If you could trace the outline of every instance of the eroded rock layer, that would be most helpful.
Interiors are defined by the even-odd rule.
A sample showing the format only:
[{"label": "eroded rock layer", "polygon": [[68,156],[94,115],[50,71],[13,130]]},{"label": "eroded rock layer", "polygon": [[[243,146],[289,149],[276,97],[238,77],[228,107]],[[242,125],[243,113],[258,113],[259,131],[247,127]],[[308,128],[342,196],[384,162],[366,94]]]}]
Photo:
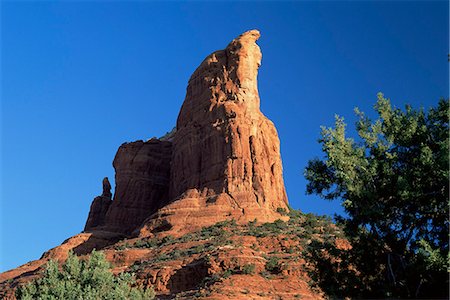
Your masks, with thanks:
[{"label": "eroded rock layer", "polygon": [[143,221],[161,207],[168,203],[168,199],[171,151],[172,145],[170,141],[161,141],[157,139],[152,139],[146,142],[139,141],[131,143],[126,143],[120,146],[113,163],[116,173],[115,179],[116,183],[114,197],[113,201],[107,202],[103,195],[94,199],[86,226],[84,231],[99,230],[104,230],[129,234],[135,229],[141,225]]}]

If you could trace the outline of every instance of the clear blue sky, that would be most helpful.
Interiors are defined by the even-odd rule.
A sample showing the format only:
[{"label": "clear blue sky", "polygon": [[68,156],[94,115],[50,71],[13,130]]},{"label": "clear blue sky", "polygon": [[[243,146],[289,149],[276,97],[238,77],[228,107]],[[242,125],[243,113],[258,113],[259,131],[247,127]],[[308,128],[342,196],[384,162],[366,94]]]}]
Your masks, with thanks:
[{"label": "clear blue sky", "polygon": [[435,105],[440,97],[448,97],[448,1],[340,2],[144,2],[7,2],[3,1],[1,14],[2,112],[2,144],[1,243],[0,272],[38,258],[43,252],[82,230],[93,198],[101,192],[101,181],[104,176],[114,179],[112,163],[116,150],[123,142],[160,136],[173,127],[184,96],[188,78],[206,55],[225,46],[240,33],[255,28],[263,33],[259,43],[263,53],[259,82],[262,110],[275,124],[279,132],[286,185],[291,205],[304,211],[330,215],[342,211],[337,203],[321,200],[314,196],[306,196],[303,171],[308,159],[322,155],[317,141],[321,125],[332,126],[334,114],[343,115],[349,123],[354,123],[353,108],[357,106],[368,113],[376,99],[376,93],[382,91],[396,105],[402,107],[407,103],[427,107]]}]

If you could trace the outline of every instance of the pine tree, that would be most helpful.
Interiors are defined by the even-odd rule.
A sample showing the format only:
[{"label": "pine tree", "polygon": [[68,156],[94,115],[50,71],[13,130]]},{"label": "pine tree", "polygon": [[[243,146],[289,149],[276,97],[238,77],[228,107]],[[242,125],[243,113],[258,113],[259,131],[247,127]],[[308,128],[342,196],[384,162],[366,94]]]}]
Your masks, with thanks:
[{"label": "pine tree", "polygon": [[380,92],[375,107],[379,119],[372,121],[356,108],[355,111],[359,119],[356,125],[358,136],[356,140],[346,136],[346,125],[343,118],[336,116],[334,128],[322,128],[320,142],[326,158],[310,160],[304,174],[308,180],[307,193],[316,194],[328,200],[339,199],[348,216],[338,218],[354,248],[345,257],[360,271],[359,279],[355,279],[353,291],[359,291],[357,297],[448,297],[449,237],[448,205],[449,201],[449,100],[441,99],[436,107],[426,112],[422,109],[416,110],[407,105],[405,111],[393,107]]}]

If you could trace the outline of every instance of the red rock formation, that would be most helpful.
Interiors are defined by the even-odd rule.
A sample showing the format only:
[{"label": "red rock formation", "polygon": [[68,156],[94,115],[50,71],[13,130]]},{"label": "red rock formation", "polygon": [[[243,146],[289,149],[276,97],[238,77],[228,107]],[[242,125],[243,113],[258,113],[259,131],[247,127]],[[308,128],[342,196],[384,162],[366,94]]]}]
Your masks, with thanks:
[{"label": "red rock formation", "polygon": [[91,209],[84,231],[103,230],[124,233],[128,234],[141,225],[143,221],[161,207],[168,202],[169,179],[170,173],[171,141],[161,141],[156,139],[152,139],[146,142],[140,141],[130,143],[126,143],[120,146],[113,163],[116,173],[115,179],[116,185],[113,202],[105,196],[96,197],[91,205]]},{"label": "red rock formation", "polygon": [[153,139],[145,143],[141,141],[122,145],[113,161],[116,172],[116,190],[112,203],[104,195],[94,200],[85,230],[99,229],[124,233],[129,233],[141,227],[143,220],[148,219],[140,233],[144,235],[170,229],[181,232],[191,230],[227,219],[234,218],[240,223],[256,219],[263,222],[273,221],[282,217],[277,211],[278,207],[287,210],[287,199],[283,181],[278,134],[272,122],[261,113],[257,82],[257,75],[261,60],[261,52],[256,42],[260,35],[258,31],[252,29],[234,40],[223,50],[214,52],[205,59],[190,78],[186,96],[178,117],[176,129],[165,141]]},{"label": "red rock formation", "polygon": [[190,78],[185,100],[178,117],[176,134],[173,139],[173,150],[169,193],[172,203],[158,211],[147,223],[141,231],[144,235],[161,225],[166,228],[175,227],[176,231],[182,231],[187,228],[191,229],[213,224],[219,221],[232,218],[244,222],[255,219],[265,222],[282,218],[276,211],[278,207],[287,210],[287,199],[283,179],[278,136],[274,124],[260,112],[260,102],[257,85],[257,74],[261,59],[261,53],[256,41],[260,35],[258,31],[252,30],[243,34],[231,42],[225,50],[217,51],[207,57]]},{"label": "red rock formation", "polygon": [[96,197],[93,201],[91,205],[89,214],[85,226],[84,230],[87,231],[105,223],[105,217],[108,210],[112,202],[111,186],[107,177],[103,178],[103,192],[101,196]]}]

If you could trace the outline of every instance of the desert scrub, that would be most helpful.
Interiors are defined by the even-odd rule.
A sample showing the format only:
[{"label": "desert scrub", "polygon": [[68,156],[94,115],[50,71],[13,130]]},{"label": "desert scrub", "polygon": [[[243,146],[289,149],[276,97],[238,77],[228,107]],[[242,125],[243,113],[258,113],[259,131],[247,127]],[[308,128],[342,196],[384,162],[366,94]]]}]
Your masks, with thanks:
[{"label": "desert scrub", "polygon": [[137,248],[154,248],[160,245],[160,243],[157,238],[152,238],[150,239],[144,239],[136,241],[133,246]]},{"label": "desert scrub", "polygon": [[48,262],[42,277],[33,281],[28,284],[17,289],[16,296],[19,299],[65,299],[69,300],[88,299],[153,299],[155,295],[152,288],[147,289],[143,289],[139,287],[132,287],[135,283],[133,276],[129,273],[122,273],[117,276],[113,275],[110,270],[110,265],[102,252],[98,252],[94,250],[87,261],[79,260],[77,256],[70,252],[68,257],[60,269],[57,262],[53,261]]},{"label": "desert scrub", "polygon": [[278,235],[282,233],[287,229],[288,225],[287,223],[279,219],[272,223],[264,223],[258,226],[257,226],[255,221],[249,223],[246,230],[240,232],[241,235],[248,235],[258,237],[264,237],[269,236]]},{"label": "desert scrub", "polygon": [[134,247],[132,246],[134,245],[131,245],[127,242],[124,243],[119,245],[114,246],[114,249],[117,250],[124,250],[130,248]]},{"label": "desert scrub", "polygon": [[246,264],[242,266],[242,273],[245,274],[254,274],[255,272],[255,264]]},{"label": "desert scrub", "polygon": [[277,274],[281,272],[281,267],[279,263],[279,258],[274,256],[272,256],[268,258],[265,265],[265,269],[269,272],[273,274]]},{"label": "desert scrub", "polygon": [[215,273],[216,274],[213,274],[204,278],[201,284],[202,287],[206,287],[222,280],[223,276],[223,275]]},{"label": "desert scrub", "polygon": [[177,242],[177,239],[169,235],[159,239],[161,238],[147,238],[136,241],[135,243],[131,245],[127,245],[127,248],[153,248],[160,247],[173,244]]},{"label": "desert scrub", "polygon": [[284,208],[278,207],[276,211],[282,215],[288,215],[288,213],[286,209]]}]

